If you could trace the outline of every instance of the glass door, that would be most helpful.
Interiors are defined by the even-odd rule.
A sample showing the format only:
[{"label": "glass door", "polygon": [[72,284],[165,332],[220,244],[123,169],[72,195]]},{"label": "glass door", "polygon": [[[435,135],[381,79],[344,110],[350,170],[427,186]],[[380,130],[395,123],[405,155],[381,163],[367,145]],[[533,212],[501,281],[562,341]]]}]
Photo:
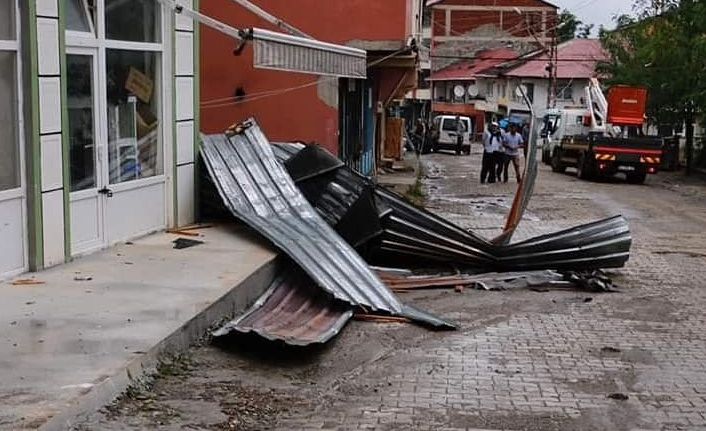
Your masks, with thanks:
[{"label": "glass door", "polygon": [[97,52],[92,49],[77,49],[68,49],[67,56],[67,78],[69,138],[70,153],[69,157],[71,216],[71,250],[74,255],[87,253],[100,248],[105,245],[104,224],[104,202],[110,193],[104,183],[104,166],[107,162],[99,138],[97,115],[98,111],[97,70]]}]

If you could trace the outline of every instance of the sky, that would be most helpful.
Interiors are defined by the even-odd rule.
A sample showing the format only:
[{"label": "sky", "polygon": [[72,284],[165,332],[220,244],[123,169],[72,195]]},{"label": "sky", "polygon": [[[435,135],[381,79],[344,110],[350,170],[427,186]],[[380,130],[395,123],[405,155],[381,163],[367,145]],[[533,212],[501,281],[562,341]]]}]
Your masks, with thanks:
[{"label": "sky", "polygon": [[633,0],[547,0],[551,3],[557,6],[561,9],[567,9],[579,18],[583,22],[589,24],[595,24],[593,36],[596,36],[598,27],[602,24],[608,28],[613,28],[614,24],[611,17],[615,14],[620,14],[631,13]]}]

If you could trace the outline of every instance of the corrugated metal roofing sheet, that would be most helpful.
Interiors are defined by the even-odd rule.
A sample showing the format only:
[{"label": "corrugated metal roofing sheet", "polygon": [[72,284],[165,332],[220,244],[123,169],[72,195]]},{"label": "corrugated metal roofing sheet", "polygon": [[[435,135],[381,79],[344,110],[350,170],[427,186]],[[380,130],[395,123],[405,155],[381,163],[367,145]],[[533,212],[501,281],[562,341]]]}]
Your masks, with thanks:
[{"label": "corrugated metal roofing sheet", "polygon": [[382,310],[395,314],[402,312],[402,305],[391,291],[384,285],[363,260],[318,214],[296,187],[282,165],[278,163],[267,140],[254,120],[248,120],[242,133],[229,137],[222,135],[204,136],[202,144],[202,156],[224,202],[235,216],[245,221],[253,228],[266,237],[298,263],[319,286],[329,292],[336,298],[354,305],[364,305],[374,310]]},{"label": "corrugated metal roofing sheet", "polygon": [[223,336],[235,331],[243,333],[253,332],[270,340],[282,340],[289,344],[302,346],[317,343],[325,343],[339,333],[353,315],[352,306],[336,300],[330,295],[319,289],[312,280],[291,262],[283,262],[278,272],[269,288],[246,313],[214,332],[213,336]]}]

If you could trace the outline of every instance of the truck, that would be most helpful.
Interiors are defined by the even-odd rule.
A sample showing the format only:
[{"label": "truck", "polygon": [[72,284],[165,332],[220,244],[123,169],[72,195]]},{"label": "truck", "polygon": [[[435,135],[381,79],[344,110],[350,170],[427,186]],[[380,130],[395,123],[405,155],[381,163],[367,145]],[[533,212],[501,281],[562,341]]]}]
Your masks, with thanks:
[{"label": "truck", "polygon": [[645,88],[619,85],[611,88],[606,99],[597,80],[593,77],[585,91],[585,106],[551,111],[546,113],[541,134],[543,141],[542,159],[546,163],[550,164],[554,172],[564,173],[568,167],[576,168],[579,179],[589,179],[599,176],[612,176],[618,173],[625,174],[627,182],[637,184],[644,182],[647,175],[657,173],[661,162],[663,139],[659,137],[647,136],[642,135],[647,94]]}]

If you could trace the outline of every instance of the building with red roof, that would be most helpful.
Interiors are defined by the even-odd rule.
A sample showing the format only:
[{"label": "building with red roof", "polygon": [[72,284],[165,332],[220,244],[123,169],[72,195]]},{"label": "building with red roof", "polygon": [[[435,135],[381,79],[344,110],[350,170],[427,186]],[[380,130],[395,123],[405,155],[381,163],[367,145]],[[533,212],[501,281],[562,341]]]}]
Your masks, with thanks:
[{"label": "building with red roof", "polygon": [[[516,97],[514,89],[521,84],[525,87],[530,98],[536,115],[542,117],[549,104],[550,82],[548,67],[550,63],[549,57],[544,50],[538,49],[522,55],[511,49],[480,50],[472,59],[463,59],[433,72],[430,77],[432,84],[432,110],[437,113],[458,113],[476,118],[476,133],[482,133],[482,124],[491,120],[508,117],[514,117],[519,120],[529,120],[530,113],[523,101]],[[597,64],[608,57],[599,40],[591,39],[573,39],[559,45],[557,49],[557,75],[556,98],[558,108],[584,104],[584,90],[590,78],[595,77]]]}]

